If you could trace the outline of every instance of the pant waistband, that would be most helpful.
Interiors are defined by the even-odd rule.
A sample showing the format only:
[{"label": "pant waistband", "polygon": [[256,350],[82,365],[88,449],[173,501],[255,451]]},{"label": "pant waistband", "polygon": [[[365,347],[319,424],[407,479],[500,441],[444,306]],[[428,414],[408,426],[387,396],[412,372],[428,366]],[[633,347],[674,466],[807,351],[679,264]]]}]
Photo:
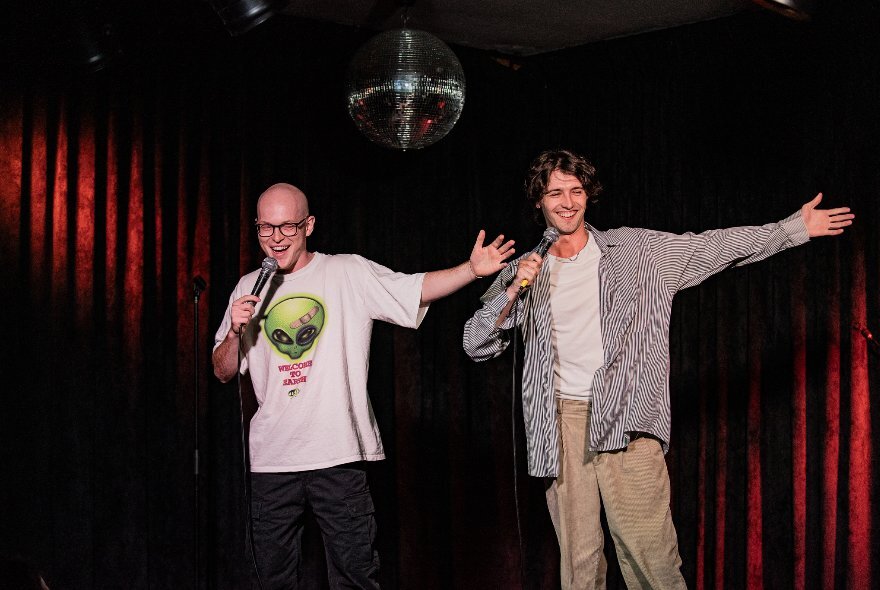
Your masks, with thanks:
[{"label": "pant waistband", "polygon": [[556,409],[561,412],[563,408],[576,409],[585,409],[589,411],[593,402],[585,400],[577,400],[556,398]]},{"label": "pant waistband", "polygon": [[652,434],[647,432],[637,431],[632,431],[628,433],[629,435],[629,441],[630,443],[638,439],[645,438],[654,440],[663,444],[660,438]]}]

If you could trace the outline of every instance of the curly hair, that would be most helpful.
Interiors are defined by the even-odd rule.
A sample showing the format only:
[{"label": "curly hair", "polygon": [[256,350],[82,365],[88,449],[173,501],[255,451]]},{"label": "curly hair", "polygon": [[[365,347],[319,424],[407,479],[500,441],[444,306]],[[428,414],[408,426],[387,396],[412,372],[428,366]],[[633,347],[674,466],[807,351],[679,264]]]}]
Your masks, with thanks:
[{"label": "curly hair", "polygon": [[575,176],[582,184],[588,199],[588,204],[595,205],[602,190],[602,184],[596,180],[596,169],[585,157],[568,150],[559,149],[555,150],[544,150],[531,164],[525,180],[525,186],[526,198],[532,210],[535,220],[540,224],[543,220],[541,210],[537,206],[543,197],[552,172],[558,170],[563,173]]}]

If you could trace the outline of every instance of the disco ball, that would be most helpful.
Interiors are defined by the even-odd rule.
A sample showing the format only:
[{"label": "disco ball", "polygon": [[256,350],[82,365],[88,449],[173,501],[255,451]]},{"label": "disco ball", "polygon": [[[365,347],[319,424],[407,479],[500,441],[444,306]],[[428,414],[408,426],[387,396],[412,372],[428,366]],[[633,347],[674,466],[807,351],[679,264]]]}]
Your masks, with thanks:
[{"label": "disco ball", "polygon": [[448,46],[435,36],[423,31],[405,28],[385,32],[371,39],[356,53],[349,67],[346,88],[349,114],[360,131],[371,141],[387,147],[406,150],[426,147],[442,139],[454,126],[462,111],[465,97],[465,79],[461,64]]}]

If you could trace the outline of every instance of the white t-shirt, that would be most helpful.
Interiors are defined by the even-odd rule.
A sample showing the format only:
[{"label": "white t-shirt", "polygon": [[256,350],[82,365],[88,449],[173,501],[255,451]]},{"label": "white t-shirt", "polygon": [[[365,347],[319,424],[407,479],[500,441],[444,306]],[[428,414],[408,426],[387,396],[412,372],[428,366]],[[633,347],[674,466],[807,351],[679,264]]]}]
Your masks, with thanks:
[{"label": "white t-shirt", "polygon": [[591,235],[586,245],[573,259],[549,256],[550,300],[552,338],[555,355],[555,386],[557,398],[591,400],[591,386],[594,373],[603,364],[603,351],[599,312],[599,297],[598,266],[601,253]]},{"label": "white t-shirt", "polygon": [[[308,265],[292,274],[276,274],[260,294],[262,300],[242,337],[242,374],[250,372],[259,407],[251,421],[250,436],[251,471],[258,472],[288,472],[322,468],[362,460],[384,459],[383,446],[367,392],[370,339],[374,319],[417,329],[428,309],[419,307],[424,274],[399,274],[357,255],[327,255],[316,252]],[[243,276],[231,295],[229,304],[252,290],[260,271]],[[225,338],[231,326],[228,307],[215,338],[215,349]]]}]

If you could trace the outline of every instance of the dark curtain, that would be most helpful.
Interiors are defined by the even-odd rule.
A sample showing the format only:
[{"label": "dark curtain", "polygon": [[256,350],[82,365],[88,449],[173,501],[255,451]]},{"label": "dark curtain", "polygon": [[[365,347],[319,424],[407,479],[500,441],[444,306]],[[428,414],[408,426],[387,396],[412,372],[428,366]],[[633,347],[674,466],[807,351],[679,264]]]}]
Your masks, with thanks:
[{"label": "dark curtain", "polygon": [[[287,180],[305,189],[318,223],[309,247],[327,253],[355,252],[406,273],[442,268],[464,261],[480,228],[513,237],[522,253],[541,235],[522,204],[522,176],[531,158],[546,147],[567,146],[592,156],[607,190],[588,218],[599,227],[630,225],[679,232],[776,221],[823,190],[826,206],[852,205],[857,224],[842,237],[822,239],[749,267],[731,270],[679,295],[673,314],[671,372],[673,435],[668,461],[684,576],[693,588],[869,588],[880,580],[875,433],[878,353],[869,331],[878,332],[878,170],[879,9],[875,2],[825,3],[811,23],[796,23],[759,12],[517,60],[457,47],[468,81],[465,113],[448,138],[426,150],[401,153],[380,149],[359,136],[343,109],[347,61],[370,33],[278,17],[235,41],[176,4],[173,23],[153,40],[140,28],[121,65],[94,74],[12,70],[0,88],[0,209],[4,308],[0,513],[0,553],[23,553],[43,570],[51,588],[188,588],[255,588],[246,539],[240,414],[254,411],[248,383],[221,385],[211,376],[210,348],[233,285],[261,259],[251,227],[256,197],[268,184]],[[418,332],[376,325],[371,356],[370,392],[389,458],[369,470],[378,513],[383,585],[388,588],[552,588],[558,586],[556,541],[543,500],[543,483],[526,475],[513,353],[474,365],[461,351],[462,324],[477,307],[487,279],[435,304]],[[321,540],[313,528],[306,542],[305,587],[324,587]],[[196,307],[191,280],[198,274],[209,287]],[[193,462],[196,434],[201,456],[197,501]],[[624,587],[612,559],[609,588]]]}]

